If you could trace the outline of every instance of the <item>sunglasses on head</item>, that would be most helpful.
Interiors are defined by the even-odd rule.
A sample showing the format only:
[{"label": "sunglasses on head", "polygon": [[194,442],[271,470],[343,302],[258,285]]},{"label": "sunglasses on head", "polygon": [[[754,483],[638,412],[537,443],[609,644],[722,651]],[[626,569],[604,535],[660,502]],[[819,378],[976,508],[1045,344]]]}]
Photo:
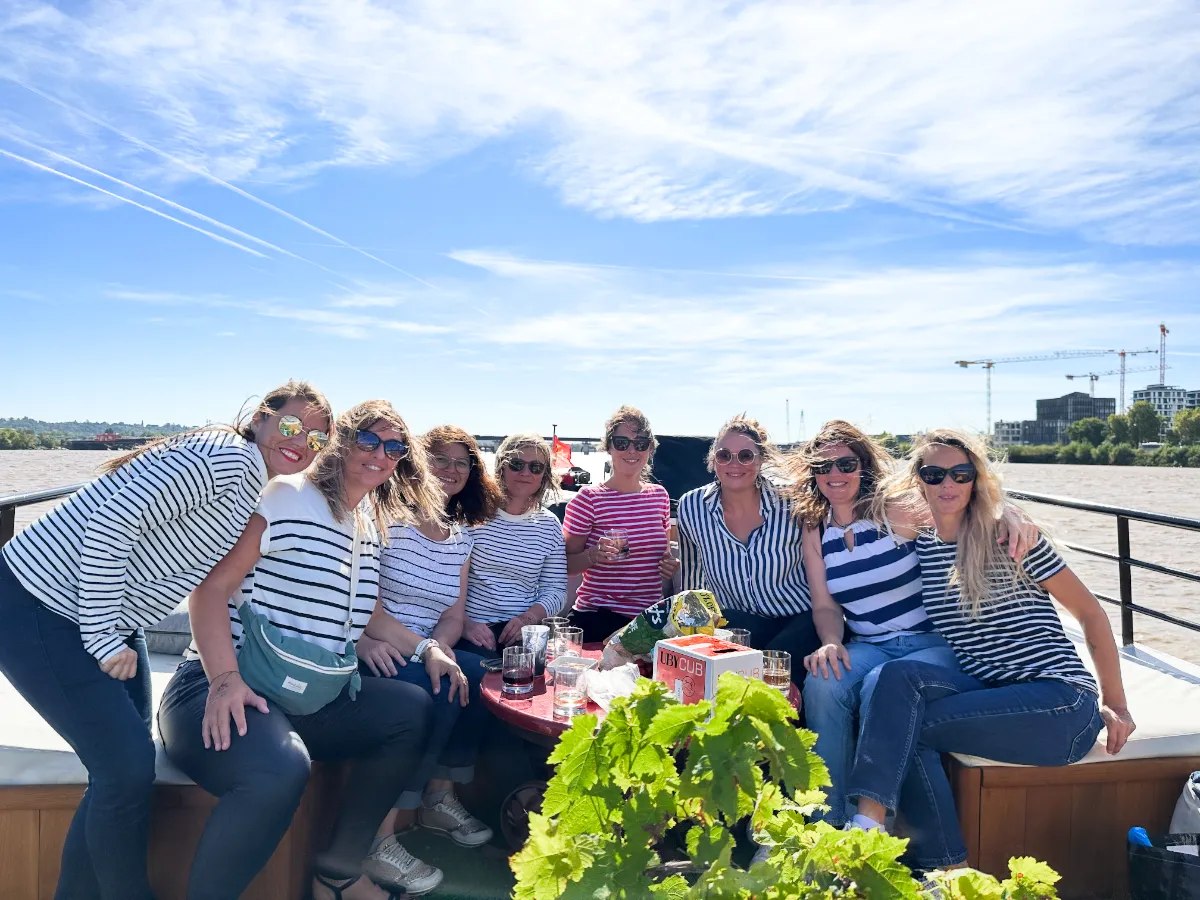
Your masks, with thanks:
[{"label": "sunglasses on head", "polygon": [[280,433],[287,439],[307,432],[307,446],[314,452],[319,451],[329,443],[329,436],[324,432],[305,428],[302,422],[297,416],[285,415],[280,418],[278,425]]},{"label": "sunglasses on head", "polygon": [[716,450],[714,454],[714,459],[718,465],[726,466],[731,464],[735,461],[743,465],[752,465],[759,455],[755,450],[746,447],[735,454],[727,448],[721,447]]},{"label": "sunglasses on head", "polygon": [[405,441],[395,439],[383,440],[375,432],[359,430],[356,434],[355,443],[358,449],[367,453],[373,453],[382,444],[386,458],[396,461],[400,460],[408,456],[409,446]]},{"label": "sunglasses on head", "polygon": [[471,459],[457,458],[442,454],[435,454],[430,456],[430,460],[434,468],[443,470],[452,468],[459,473],[466,474],[470,472],[473,467],[473,463]]},{"label": "sunglasses on head", "polygon": [[505,463],[512,472],[522,472],[528,467],[529,472],[533,475],[541,475],[546,471],[547,467],[546,463],[537,460],[533,461],[529,461],[519,458],[510,458]]},{"label": "sunglasses on head", "polygon": [[643,435],[635,438],[631,438],[624,436],[615,436],[610,439],[611,447],[619,452],[625,452],[632,443],[636,452],[645,452],[651,447],[651,438]]},{"label": "sunglasses on head", "polygon": [[918,470],[918,474],[922,481],[929,485],[941,485],[948,474],[954,483],[965,484],[973,482],[977,476],[976,467],[970,463],[963,463],[949,468],[931,465],[921,466]]},{"label": "sunglasses on head", "polygon": [[860,469],[861,461],[856,455],[840,457],[832,460],[823,460],[812,465],[812,472],[817,475],[828,475],[836,465],[837,470],[844,474],[854,473]]}]

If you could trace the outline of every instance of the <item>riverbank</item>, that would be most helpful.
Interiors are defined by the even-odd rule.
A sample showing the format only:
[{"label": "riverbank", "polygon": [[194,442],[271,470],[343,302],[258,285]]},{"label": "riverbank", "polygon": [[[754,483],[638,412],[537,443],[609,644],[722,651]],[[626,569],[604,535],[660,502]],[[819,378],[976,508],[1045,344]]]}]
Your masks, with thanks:
[{"label": "riverbank", "polygon": [[1026,463],[1119,466],[1138,466],[1156,468],[1200,468],[1200,445],[1183,445],[1165,446],[1152,450],[1144,450],[1125,443],[1115,444],[1105,442],[1095,446],[1081,441],[1065,445],[1016,445],[1003,448],[1008,462],[1018,464]]}]

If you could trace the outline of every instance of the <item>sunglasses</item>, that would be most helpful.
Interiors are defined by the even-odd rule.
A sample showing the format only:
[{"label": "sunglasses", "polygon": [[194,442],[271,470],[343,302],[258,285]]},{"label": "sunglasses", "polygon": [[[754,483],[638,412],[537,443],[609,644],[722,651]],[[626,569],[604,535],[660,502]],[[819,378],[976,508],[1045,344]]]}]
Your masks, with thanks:
[{"label": "sunglasses", "polygon": [[859,470],[861,462],[857,456],[851,455],[837,458],[833,460],[823,460],[812,465],[812,472],[817,475],[828,475],[835,466],[840,473],[849,474]]},{"label": "sunglasses", "polygon": [[615,436],[610,439],[611,447],[619,452],[625,452],[632,443],[636,452],[645,452],[651,447],[651,438],[647,436],[639,436],[635,438],[631,438],[624,436]]},{"label": "sunglasses", "polygon": [[970,463],[964,463],[949,468],[931,465],[921,466],[918,470],[918,474],[922,481],[929,485],[941,485],[948,474],[953,482],[959,484],[967,484],[973,482],[977,476],[976,467]]},{"label": "sunglasses", "polygon": [[386,458],[396,461],[400,460],[408,456],[409,446],[405,441],[395,439],[383,440],[375,432],[359,430],[356,434],[355,443],[358,449],[367,453],[373,453],[382,444]]},{"label": "sunglasses", "polygon": [[511,471],[516,472],[522,472],[528,467],[529,472],[534,475],[541,475],[546,471],[547,467],[546,463],[537,460],[528,462],[519,458],[513,458],[506,461],[506,464]]},{"label": "sunglasses", "polygon": [[329,438],[325,432],[318,431],[305,428],[300,418],[290,415],[285,415],[280,418],[278,425],[280,433],[287,439],[307,432],[307,446],[314,452],[318,452],[328,444]]},{"label": "sunglasses", "polygon": [[459,473],[466,474],[470,472],[473,467],[473,463],[471,459],[453,458],[447,455],[440,454],[430,455],[430,460],[434,468],[443,470],[452,468]]},{"label": "sunglasses", "polygon": [[755,450],[745,448],[737,452],[736,455],[726,448],[722,447],[717,449],[714,454],[715,461],[718,465],[727,466],[731,464],[735,461],[743,465],[752,465],[759,455]]}]

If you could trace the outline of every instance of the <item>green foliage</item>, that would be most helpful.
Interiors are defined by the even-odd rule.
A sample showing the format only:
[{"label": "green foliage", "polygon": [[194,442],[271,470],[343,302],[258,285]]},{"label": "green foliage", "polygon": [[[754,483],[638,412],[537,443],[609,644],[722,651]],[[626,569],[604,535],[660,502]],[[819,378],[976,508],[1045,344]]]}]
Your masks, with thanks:
[{"label": "green foliage", "polygon": [[0,428],[0,450],[17,449],[35,449],[38,445],[37,435],[31,430],[18,430],[10,428]]},{"label": "green foliage", "polygon": [[1124,414],[1114,414],[1109,416],[1107,421],[1108,437],[1112,444],[1130,444],[1132,441],[1132,433],[1128,416]]},{"label": "green foliage", "polygon": [[[763,684],[728,673],[721,677],[714,701],[682,706],[660,683],[641,679],[632,697],[617,700],[599,728],[595,715],[577,717],[549,757],[556,768],[544,798],[541,814],[530,815],[530,838],[510,862],[517,877],[514,900],[785,900],[915,900],[933,895],[898,861],[908,841],[876,831],[841,831],[807,819],[823,805],[829,771],[812,750],[816,736],[791,724],[792,710],[779,693]],[[1003,882],[978,872],[958,871],[940,876],[947,892],[962,900],[1049,900],[1057,875],[1034,860],[1012,860],[1010,877]],[[734,864],[734,825],[749,815],[758,838],[773,847],[768,860],[748,870]]]},{"label": "green foliage", "polygon": [[1093,447],[1097,446],[1104,440],[1107,430],[1105,421],[1095,417],[1088,417],[1069,424],[1065,430],[1065,436],[1069,442],[1082,442]]},{"label": "green foliage", "polygon": [[151,425],[117,422],[93,422],[89,421],[49,422],[22,417],[20,418],[0,418],[0,430],[8,428],[46,434],[60,442],[77,439],[91,439],[96,435],[109,431],[120,434],[125,437],[151,437],[175,433],[186,430],[189,426],[170,423],[162,425]]},{"label": "green foliage", "polygon": [[1094,449],[1091,444],[1080,441],[1076,441],[1059,448],[1056,460],[1061,463],[1090,464],[1094,462]]},{"label": "green foliage", "polygon": [[1173,429],[1180,443],[1186,445],[1195,445],[1200,444],[1200,408],[1179,410],[1176,414],[1173,421]]},{"label": "green foliage", "polygon": [[1109,441],[1106,440],[1094,449],[1092,462],[1096,465],[1107,465],[1111,464],[1111,457],[1113,446]]},{"label": "green foliage", "polygon": [[1147,401],[1139,401],[1130,406],[1127,416],[1129,422],[1130,442],[1135,445],[1145,442],[1154,442],[1159,440],[1162,423],[1162,419],[1153,406]]},{"label": "green foliage", "polygon": [[1110,464],[1115,465],[1133,465],[1136,461],[1136,453],[1133,447],[1127,443],[1116,443],[1112,449],[1110,457]]},{"label": "green foliage", "polygon": [[1060,448],[1058,445],[1016,445],[1006,448],[1008,461],[1015,463],[1054,463],[1059,461],[1058,457]]}]

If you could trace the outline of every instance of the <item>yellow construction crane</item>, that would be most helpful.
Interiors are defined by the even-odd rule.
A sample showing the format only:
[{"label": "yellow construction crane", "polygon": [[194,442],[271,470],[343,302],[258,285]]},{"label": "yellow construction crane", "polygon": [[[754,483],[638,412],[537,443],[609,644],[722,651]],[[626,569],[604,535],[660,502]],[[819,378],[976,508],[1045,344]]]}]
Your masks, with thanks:
[{"label": "yellow construction crane", "polygon": [[1060,351],[1047,355],[1014,357],[978,360],[959,360],[954,363],[963,368],[975,365],[982,366],[986,373],[987,423],[987,434],[990,438],[992,432],[991,373],[994,366],[998,364],[1002,364],[1082,358],[1099,357],[1117,353],[1116,350],[1101,350]]}]

